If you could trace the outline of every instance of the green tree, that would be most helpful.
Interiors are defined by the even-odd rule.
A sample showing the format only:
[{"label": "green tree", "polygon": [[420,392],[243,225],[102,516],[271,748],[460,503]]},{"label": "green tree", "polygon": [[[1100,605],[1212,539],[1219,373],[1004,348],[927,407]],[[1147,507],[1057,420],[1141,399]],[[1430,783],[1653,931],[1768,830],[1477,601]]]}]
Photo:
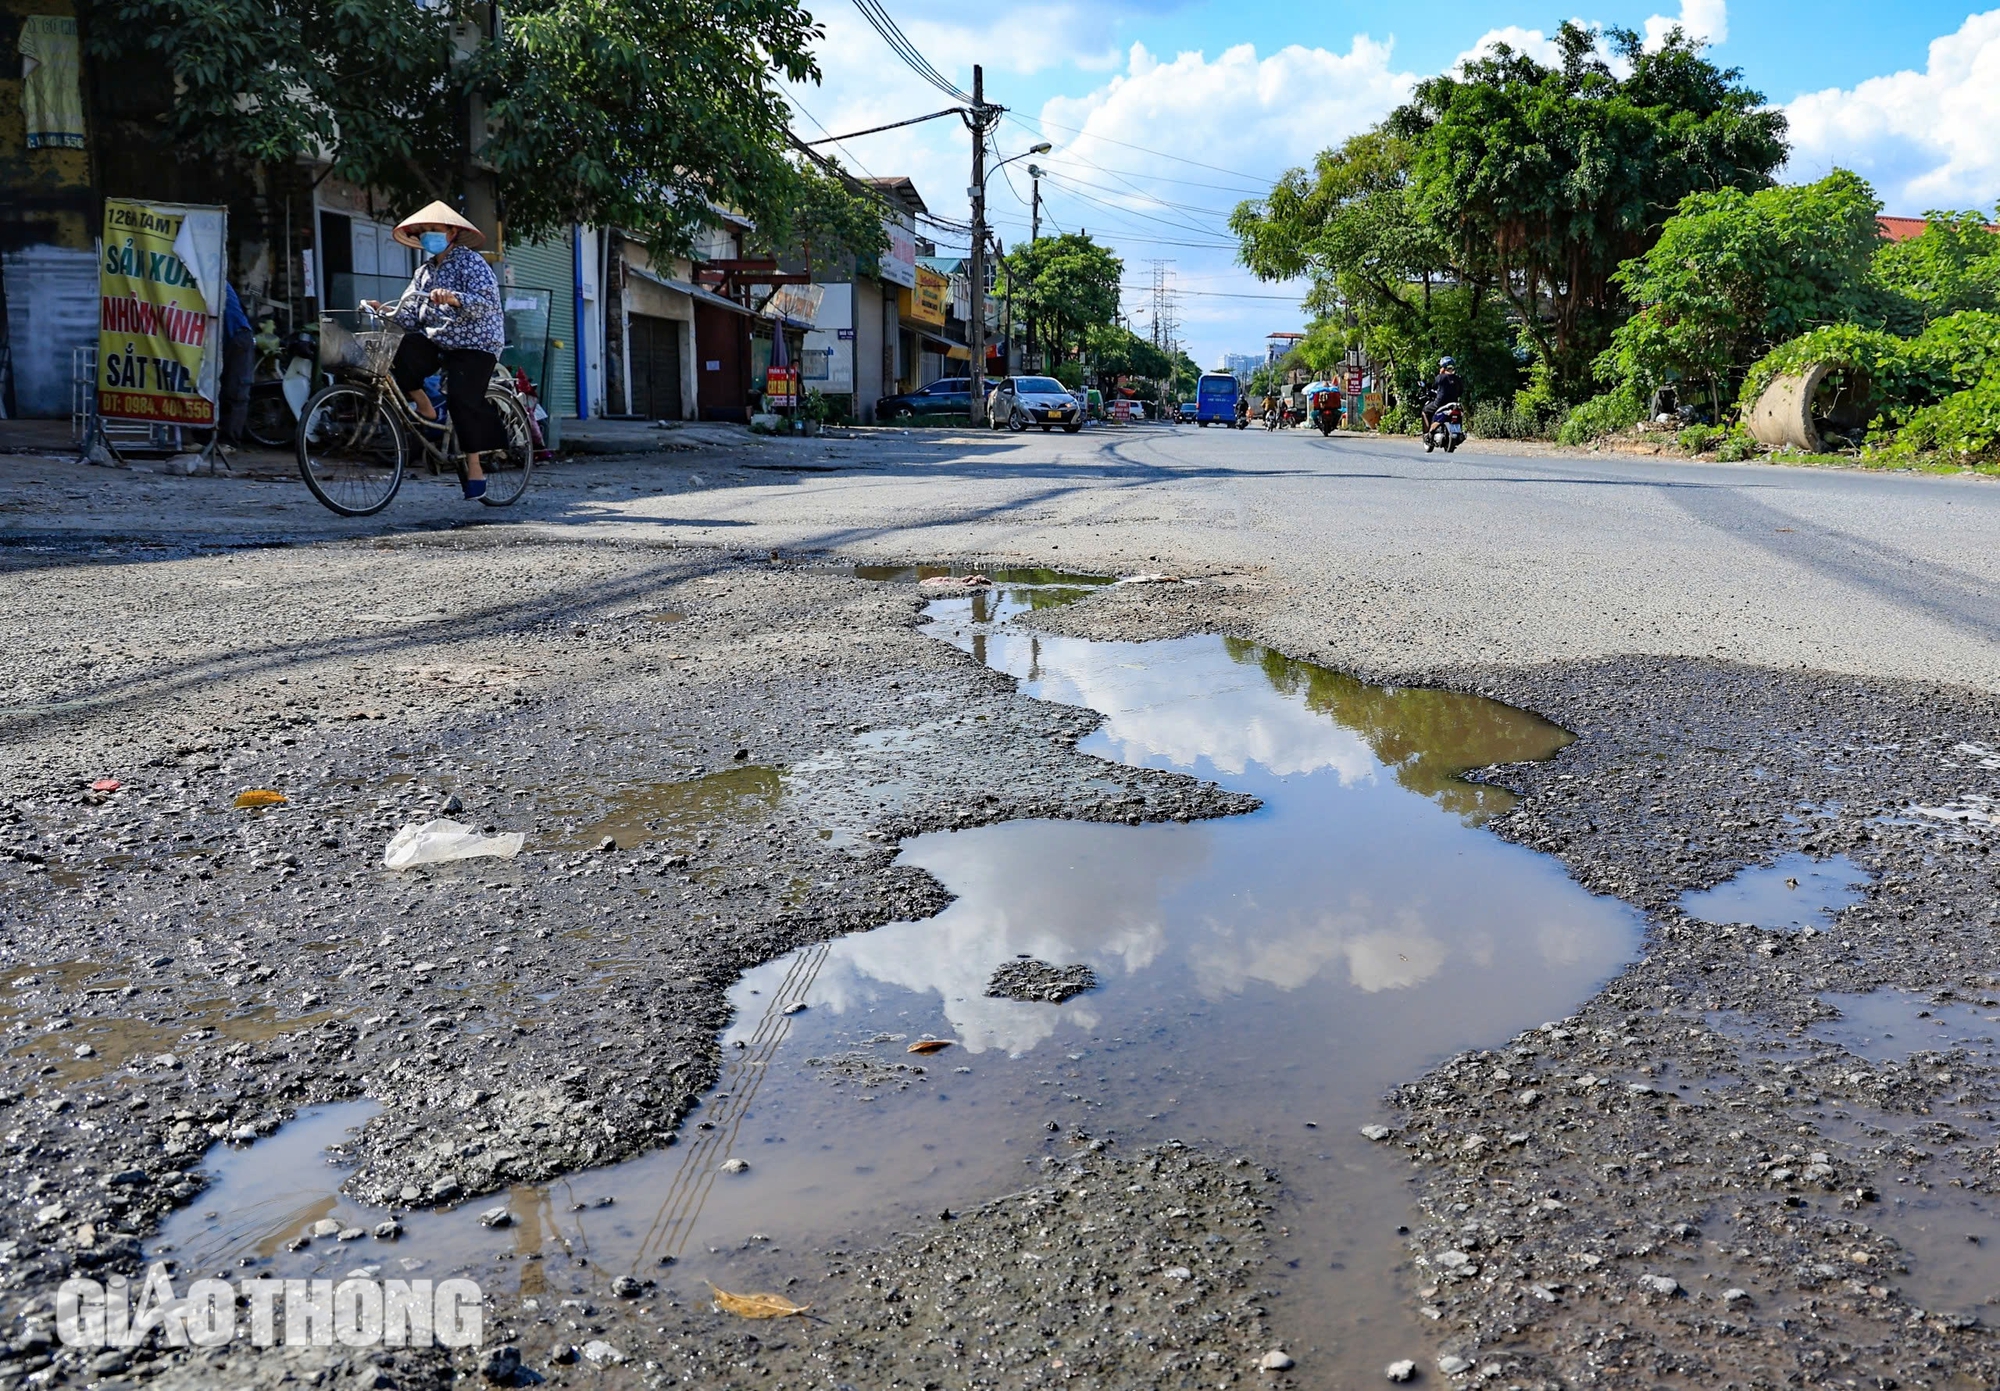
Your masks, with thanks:
[{"label": "green tree", "polygon": [[1135,377],[1155,381],[1170,379],[1174,366],[1173,359],[1149,340],[1120,325],[1113,323],[1091,325],[1086,332],[1086,348],[1088,359],[1100,378]]},{"label": "green tree", "polygon": [[870,275],[879,268],[879,255],[888,242],[883,220],[890,209],[883,198],[851,178],[835,161],[802,161],[794,166],[792,200],[781,219],[763,220],[748,241],[748,250],[796,260],[815,273],[843,273],[853,268]]},{"label": "green tree", "polygon": [[[573,220],[623,226],[665,251],[685,249],[710,204],[733,207],[774,228],[786,227],[798,202],[799,169],[787,156],[788,110],[777,82],[818,80],[810,48],[822,31],[793,0],[518,0],[484,41],[460,46],[454,32],[482,11],[399,0],[91,0],[85,11],[95,55],[108,64],[141,64],[172,81],[166,132],[184,157],[275,162],[322,156],[338,177],[412,203],[459,194],[473,156],[494,171],[510,229],[527,237]],[[470,149],[471,114],[484,106],[484,135],[477,151]]]},{"label": "green tree", "polygon": [[1881,243],[1878,200],[1868,184],[1849,171],[1838,170],[1811,185],[1773,187],[1749,194],[1735,187],[1687,196],[1649,250],[1620,267],[1613,280],[1641,309],[1614,333],[1612,347],[1597,364],[1601,380],[1632,382],[1646,390],[1675,379],[1703,386],[1718,419],[1741,373],[1778,343],[1823,324],[1880,320],[1879,295],[1871,282],[1872,259]]},{"label": "green tree", "polygon": [[1411,203],[1410,169],[1414,145],[1378,127],[1320,154],[1311,170],[1295,169],[1283,176],[1264,199],[1242,202],[1230,217],[1242,264],[1265,281],[1309,279],[1305,307],[1319,316],[1310,333],[1301,364],[1319,372],[1341,360],[1349,347],[1362,347],[1393,376],[1413,384],[1445,353],[1457,357],[1473,396],[1511,395],[1520,377],[1512,330],[1490,281],[1454,256],[1453,247],[1421,218]]},{"label": "green tree", "polygon": [[1075,356],[1086,348],[1091,328],[1113,325],[1118,311],[1123,261],[1082,231],[1034,240],[1010,251],[1001,263],[998,293],[1013,295],[1015,313],[1030,324],[1031,345],[1043,349],[1050,364]]},{"label": "green tree", "polygon": [[1932,321],[1966,310],[2000,309],[2000,235],[1990,230],[1985,217],[1976,211],[1946,212],[1927,212],[1925,232],[1906,241],[1884,243],[1874,255],[1874,273],[1883,290],[1893,297],[1897,327],[1915,331]]},{"label": "green tree", "polygon": [[1612,28],[1602,36],[1626,72],[1621,77],[1598,53],[1599,36],[1571,21],[1557,31],[1560,63],[1550,68],[1501,45],[1456,72],[1426,81],[1386,123],[1388,133],[1411,144],[1407,196],[1416,217],[1451,249],[1451,261],[1466,283],[1489,283],[1505,298],[1533,351],[1547,386],[1559,398],[1577,398],[1625,309],[1614,273],[1621,262],[1643,253],[1685,196],[1702,190],[1764,188],[1786,156],[1784,117],[1741,83],[1738,70],[1719,68],[1701,56],[1701,45],[1677,31],[1650,53],[1632,31]]}]

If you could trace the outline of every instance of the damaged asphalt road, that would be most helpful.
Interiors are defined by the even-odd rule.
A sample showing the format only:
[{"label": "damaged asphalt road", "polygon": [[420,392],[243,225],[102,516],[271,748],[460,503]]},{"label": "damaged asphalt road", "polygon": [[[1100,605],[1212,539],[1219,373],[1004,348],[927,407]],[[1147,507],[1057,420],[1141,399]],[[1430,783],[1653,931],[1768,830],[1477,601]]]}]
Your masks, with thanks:
[{"label": "damaged asphalt road", "polygon": [[[620,1159],[672,1140],[691,1099],[715,1080],[726,990],[741,971],[804,943],[938,911],[946,897],[930,877],[889,864],[900,836],[1029,816],[1179,820],[1249,810],[1255,800],[1166,773],[1112,767],[1073,751],[1095,717],[1015,695],[1011,682],[916,631],[916,589],[658,548],[495,545],[482,533],[324,552],[277,550],[119,566],[72,557],[8,574],[17,602],[43,615],[35,648],[16,659],[0,869],[5,880],[7,1192],[0,1277],[16,1295],[9,1377],[79,1360],[47,1346],[48,1291],[71,1271],[129,1267],[163,1212],[197,1198],[204,1151],[270,1134],[302,1105],[365,1094],[383,1107],[349,1148],[354,1196],[389,1210],[444,1205]],[[379,860],[396,828],[444,814],[529,837],[520,856],[387,871]],[[106,612],[158,607],[167,619],[105,630]],[[281,791],[283,806],[237,809],[243,788]],[[886,752],[870,731],[921,732]]]},{"label": "damaged asphalt road", "polygon": [[[1983,692],[1691,661],[1622,659],[1511,670],[1470,667],[1425,671],[1420,680],[1478,692],[1545,715],[1580,736],[1550,762],[1491,769],[1483,776],[1525,795],[1520,807],[1490,823],[1496,834],[1558,857],[1584,886],[1647,910],[1646,954],[1575,1015],[1445,1064],[1386,1099],[1384,1141],[1407,1156],[1417,1201],[1408,1242],[1411,1295],[1460,1374],[1523,1385],[1816,1384],[1974,1386],[2000,1379],[2000,1261],[1990,1217],[2000,1209],[2000,1051],[1979,1043],[1883,1063],[1806,1033],[1837,1015],[1821,996],[1908,991],[1911,1011],[1974,1005],[1983,1021],[2000,1020],[2000,703]],[[1820,929],[1800,934],[1697,921],[1680,910],[1680,897],[1792,852],[1847,857],[1874,877],[1867,894]],[[1099,604],[1035,616],[1037,625],[1089,637],[1253,630],[1269,596],[1211,589],[1109,593]],[[1910,1272],[1955,1265],[1979,1252],[1965,1290],[1932,1309]]]},{"label": "damaged asphalt road", "polygon": [[[365,1095],[382,1105],[352,1145],[354,1195],[394,1212],[449,1205],[666,1145],[717,1072],[728,987],[743,970],[809,942],[940,909],[940,886],[890,862],[901,837],[1028,816],[1195,819],[1250,809],[1245,797],[1076,753],[1095,717],[1039,702],[915,627],[919,593],[752,551],[483,529],[143,562],[78,548],[0,552],[0,588],[35,625],[8,657],[0,841],[0,1193],[1,1383],[428,1386],[479,1375],[483,1355],[323,1349],[79,1355],[52,1343],[51,1293],[69,1272],[133,1271],[166,1212],[201,1203],[203,1154],[271,1132],[305,1105]],[[1827,997],[1897,989],[1925,1009],[2000,1012],[1999,702],[1979,690],[1668,656],[1474,664],[1456,649],[1395,665],[1314,624],[1313,582],[1272,568],[1197,586],[1125,586],[1027,621],[1099,638],[1235,632],[1362,675],[1474,689],[1547,716],[1580,736],[1551,762],[1483,773],[1526,797],[1490,829],[1560,859],[1579,882],[1647,912],[1644,956],[1572,1015],[1415,1077],[1383,1103],[1379,1149],[1411,1176],[1404,1282],[1421,1384],[1978,1386],[2000,1378],[1994,1311],[1936,1289],[1935,1269],[1984,1257],[1995,1198],[2000,1055],[1976,1042],[1884,1058],[1841,1041]],[[738,1324],[664,1283],[620,1292],[605,1269],[530,1306],[495,1301],[488,1334],[550,1383],[848,1386],[1313,1384],[1313,1331],[1276,1319],[1266,1285],[1287,1179],[1225,1135],[1139,1152],[1066,1135],[1022,1188],[924,1228],[810,1255],[830,1299],[802,1318]],[[1811,936],[1705,923],[1683,914],[1679,897],[1791,851],[1844,855],[1874,878],[1860,900]],[[392,873],[379,860],[396,828],[440,815],[529,837],[522,854]],[[1215,573],[1153,535],[1145,568]],[[1111,568],[1073,545],[1008,558]],[[284,792],[282,807],[237,810],[243,788]],[[396,1249],[366,1236],[356,1263]]]}]

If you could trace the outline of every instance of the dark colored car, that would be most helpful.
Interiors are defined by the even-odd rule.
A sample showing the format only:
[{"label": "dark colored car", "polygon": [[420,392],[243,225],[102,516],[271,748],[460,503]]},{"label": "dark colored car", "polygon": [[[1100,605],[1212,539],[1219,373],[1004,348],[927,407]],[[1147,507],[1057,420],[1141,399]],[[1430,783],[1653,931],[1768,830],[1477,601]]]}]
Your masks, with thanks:
[{"label": "dark colored car", "polygon": [[881,398],[876,405],[876,419],[887,424],[900,418],[956,416],[969,421],[971,404],[970,378],[942,378],[914,392]]}]

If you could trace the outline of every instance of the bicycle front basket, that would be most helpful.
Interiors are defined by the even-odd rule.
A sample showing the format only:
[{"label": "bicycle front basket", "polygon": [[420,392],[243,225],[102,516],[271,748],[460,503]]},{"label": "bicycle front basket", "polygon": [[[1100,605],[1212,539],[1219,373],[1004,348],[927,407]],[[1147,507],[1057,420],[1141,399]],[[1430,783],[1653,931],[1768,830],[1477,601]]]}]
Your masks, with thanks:
[{"label": "bicycle front basket", "polygon": [[386,325],[380,329],[361,332],[354,335],[363,351],[362,371],[371,376],[383,377],[388,375],[404,332],[401,328],[393,325]]}]

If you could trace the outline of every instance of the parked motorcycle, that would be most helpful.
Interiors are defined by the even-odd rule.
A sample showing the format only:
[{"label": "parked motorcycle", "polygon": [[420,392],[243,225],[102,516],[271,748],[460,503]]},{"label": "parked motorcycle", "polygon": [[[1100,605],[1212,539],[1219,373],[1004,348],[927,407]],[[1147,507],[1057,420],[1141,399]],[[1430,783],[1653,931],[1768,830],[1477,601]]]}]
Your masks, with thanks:
[{"label": "parked motorcycle", "polygon": [[1426,452],[1431,452],[1441,446],[1448,454],[1453,452],[1465,438],[1462,408],[1457,402],[1446,403],[1433,413],[1432,420],[1425,432],[1424,440]]},{"label": "parked motorcycle", "polygon": [[293,447],[297,421],[316,385],[318,340],[311,332],[299,331],[288,336],[280,343],[275,359],[282,364],[279,376],[251,382],[246,432],[252,442],[269,449],[288,450]]}]

